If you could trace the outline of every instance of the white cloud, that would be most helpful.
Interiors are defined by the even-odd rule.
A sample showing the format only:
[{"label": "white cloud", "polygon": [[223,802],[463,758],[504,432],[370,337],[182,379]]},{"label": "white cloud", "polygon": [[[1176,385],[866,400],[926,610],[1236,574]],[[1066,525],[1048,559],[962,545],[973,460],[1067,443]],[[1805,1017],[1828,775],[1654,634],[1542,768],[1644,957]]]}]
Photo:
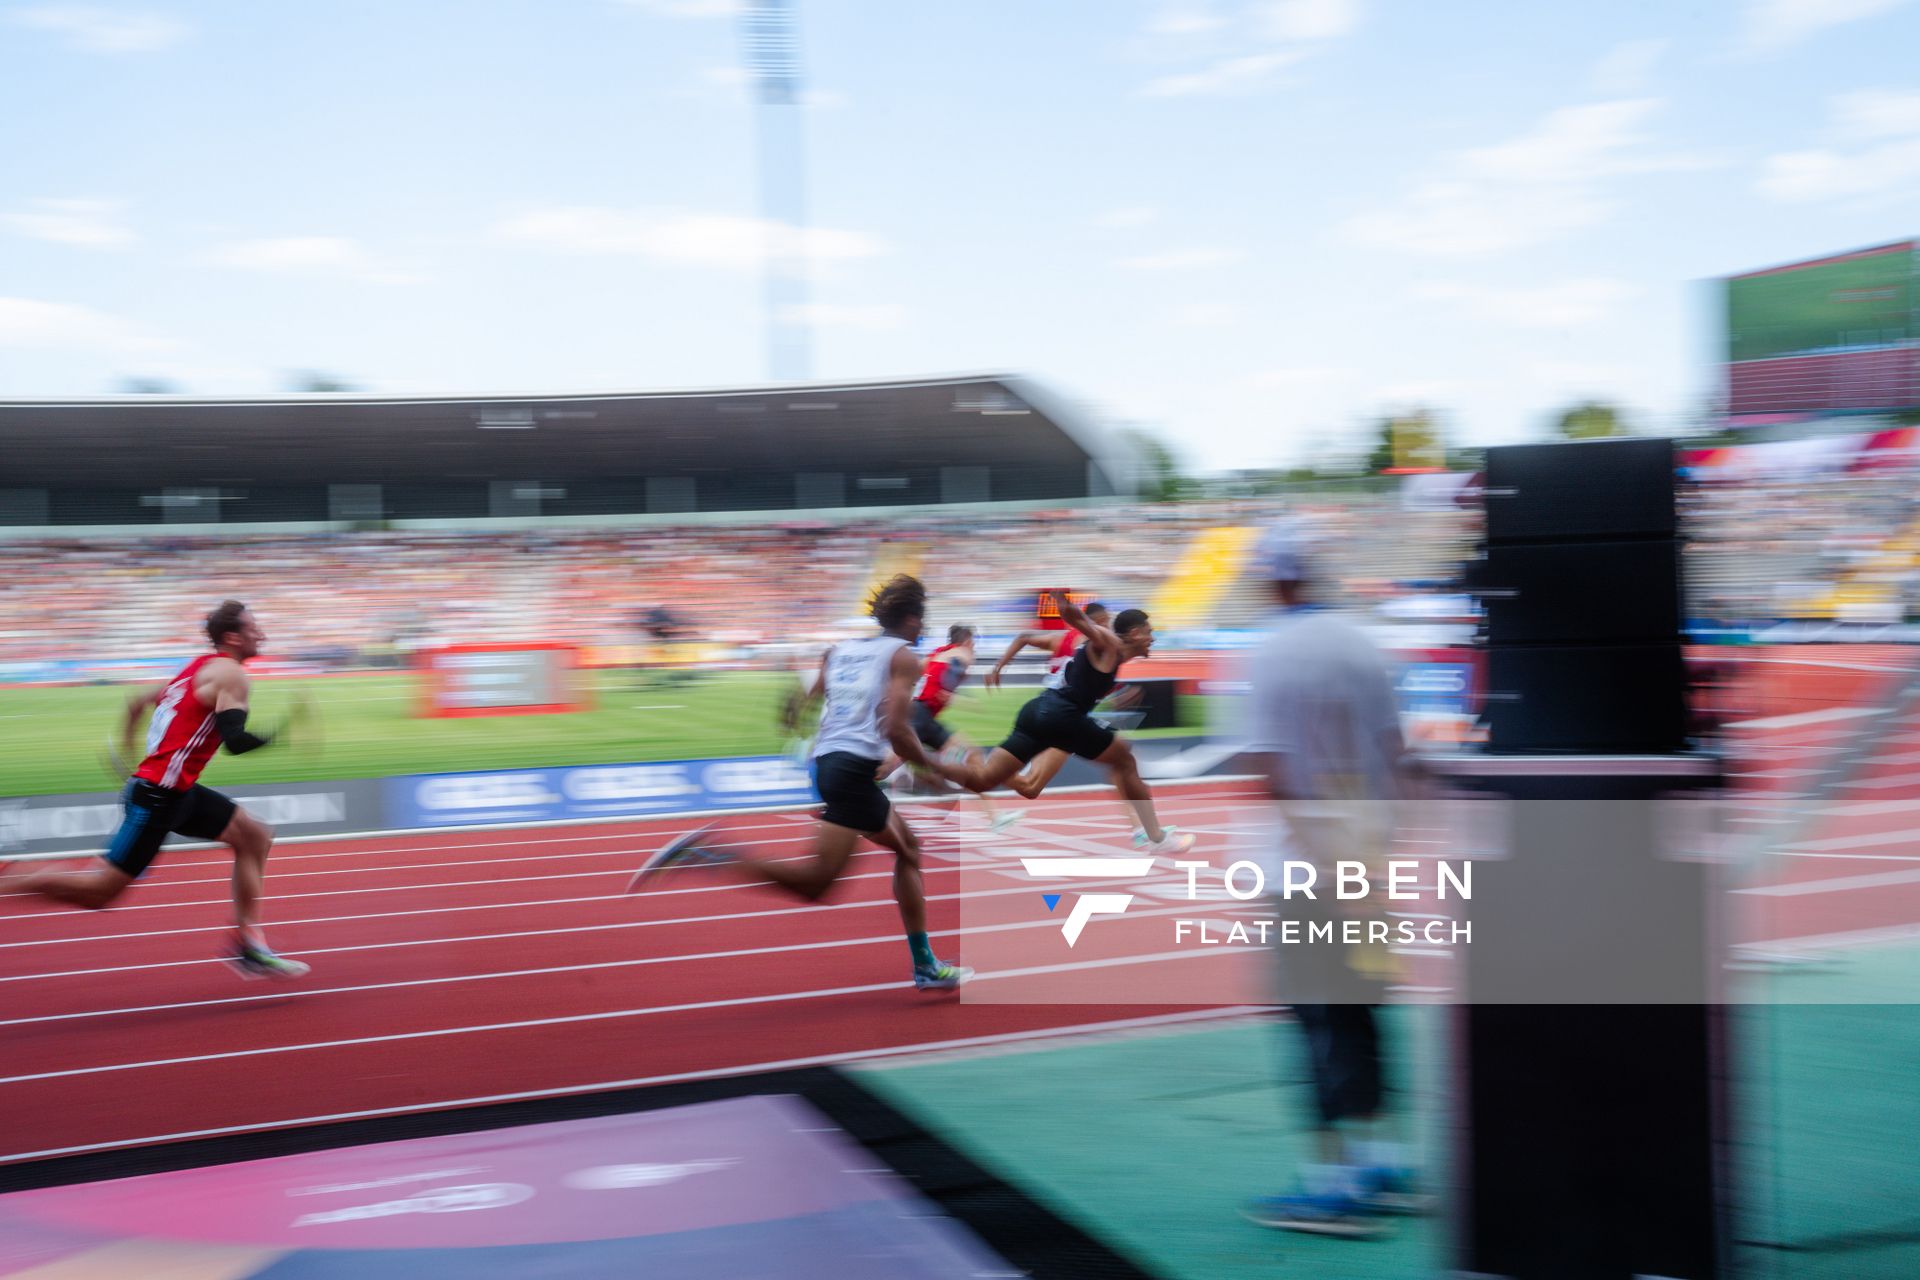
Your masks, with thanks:
[{"label": "white cloud", "polygon": [[1453,282],[1438,282],[1417,286],[1412,292],[1418,298],[1458,304],[1476,316],[1522,327],[1543,328],[1568,328],[1590,324],[1612,314],[1620,305],[1635,295],[1636,290],[1625,282],[1603,278],[1575,278],[1535,287],[1499,288]]},{"label": "white cloud", "polygon": [[1654,68],[1670,49],[1672,41],[1664,38],[1649,38],[1627,41],[1616,45],[1596,62],[1590,74],[1590,83],[1596,93],[1612,97],[1621,97],[1639,94],[1645,90]]},{"label": "white cloud", "polygon": [[742,0],[620,0],[624,5],[663,16],[681,18],[726,18],[736,16],[744,7]]},{"label": "white cloud", "polygon": [[1173,324],[1183,327],[1222,327],[1237,323],[1242,314],[1240,308],[1230,304],[1210,303],[1189,303],[1175,306],[1169,311],[1169,318]]},{"label": "white cloud", "polygon": [[1146,29],[1149,34],[1164,36],[1194,36],[1221,29],[1227,25],[1226,20],[1210,10],[1202,8],[1178,8],[1163,11],[1150,20]]},{"label": "white cloud", "polygon": [[1903,90],[1862,90],[1837,96],[1829,102],[1829,147],[1784,152],[1767,157],[1756,186],[1764,196],[1785,203],[1906,194],[1920,184],[1920,92]]},{"label": "white cloud", "polygon": [[1352,217],[1341,228],[1348,239],[1363,244],[1437,256],[1489,254],[1544,243],[1604,221],[1617,205],[1604,180],[1626,175],[1703,167],[1706,160],[1648,150],[1651,139],[1643,124],[1661,107],[1659,100],[1642,98],[1590,103],[1554,110],[1524,133],[1500,143],[1461,151],[1445,160],[1434,175],[1416,184],[1399,204]]},{"label": "white cloud", "polygon": [[1301,60],[1305,55],[1297,50],[1277,53],[1244,55],[1220,59],[1200,71],[1159,77],[1149,82],[1140,92],[1147,97],[1175,97],[1219,94],[1252,87],[1264,82],[1276,71]]},{"label": "white cloud", "polygon": [[1164,14],[1148,26],[1149,35],[1198,35],[1232,27],[1229,38],[1200,42],[1211,55],[1204,65],[1195,70],[1159,76],[1141,87],[1140,96],[1161,98],[1228,94],[1253,90],[1267,83],[1277,72],[1303,60],[1356,29],[1361,15],[1361,0],[1258,0],[1244,6],[1232,24],[1195,12]]},{"label": "white cloud", "polygon": [[1108,210],[1097,216],[1094,224],[1103,229],[1120,230],[1140,228],[1150,225],[1159,219],[1159,210],[1155,207],[1142,205],[1121,207]]},{"label": "white cloud", "polygon": [[0,348],[37,349],[80,348],[126,352],[162,350],[175,344],[141,334],[119,318],[84,306],[17,297],[0,297]]},{"label": "white cloud", "polygon": [[1230,264],[1241,260],[1245,255],[1239,251],[1215,247],[1194,246],[1173,249],[1121,259],[1117,265],[1130,270],[1157,271],[1170,271],[1212,267]]},{"label": "white cloud", "polygon": [[1361,5],[1358,0],[1266,0],[1252,6],[1251,16],[1258,30],[1265,38],[1282,42],[1305,42],[1331,40],[1351,33],[1358,26]]},{"label": "white cloud", "polygon": [[43,199],[34,201],[29,211],[0,215],[0,225],[22,236],[81,248],[110,249],[126,247],[135,240],[133,233],[119,221],[117,205],[106,201],[82,199]]},{"label": "white cloud", "polygon": [[898,304],[869,304],[863,305],[810,303],[783,307],[780,313],[782,319],[822,328],[843,328],[875,331],[897,329],[904,323],[908,314],[906,308]]},{"label": "white cloud", "polygon": [[176,44],[185,37],[189,29],[178,20],[157,14],[83,5],[51,4],[12,9],[6,17],[14,24],[63,36],[72,46],[86,52],[108,54],[154,52]]},{"label": "white cloud", "polygon": [[759,218],[730,215],[632,211],[590,206],[574,206],[538,210],[512,218],[495,227],[495,235],[507,240],[569,253],[640,257],[664,263],[741,270],[757,268],[772,250],[820,265],[871,257],[887,252],[884,243],[863,232],[825,228],[796,229]]},{"label": "white cloud", "polygon": [[245,240],[217,247],[206,256],[211,263],[232,268],[282,274],[342,276],[368,282],[387,284],[417,283],[422,277],[382,263],[351,238],[324,236],[303,236]]},{"label": "white cloud", "polygon": [[1296,391],[1306,389],[1322,388],[1346,382],[1355,376],[1353,370],[1335,367],[1306,366],[1265,370],[1248,375],[1243,381],[1249,387],[1262,390]]},{"label": "white cloud", "polygon": [[1878,16],[1904,6],[1911,0],[1751,0],[1746,12],[1743,38],[1745,51],[1751,53],[1771,53],[1790,47],[1826,29]]}]

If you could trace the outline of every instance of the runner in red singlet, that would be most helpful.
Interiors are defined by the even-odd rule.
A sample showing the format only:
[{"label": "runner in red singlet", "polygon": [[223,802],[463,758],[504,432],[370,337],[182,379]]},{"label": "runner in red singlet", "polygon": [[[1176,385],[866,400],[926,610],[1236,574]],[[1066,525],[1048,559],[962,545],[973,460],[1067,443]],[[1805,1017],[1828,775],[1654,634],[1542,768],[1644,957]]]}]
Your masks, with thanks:
[{"label": "runner in red singlet", "polygon": [[250,681],[242,663],[257,655],[267,637],[244,604],[228,600],[207,616],[206,631],[215,651],[195,659],[163,687],[141,692],[130,701],[121,728],[123,754],[131,755],[139,718],[151,707],[145,754],[125,787],[123,819],[101,860],[81,871],[46,870],[28,877],[22,888],[69,905],[99,910],[111,904],[149,867],[169,834],[224,843],[232,849],[235,932],[223,958],[243,976],[290,978],[307,974],[308,965],[276,955],[258,934],[257,908],[273,831],[226,796],[198,784],[199,775],[222,744],[236,755],[259,748],[281,735],[256,736],[245,729]]},{"label": "runner in red singlet", "polygon": [[[955,624],[948,629],[948,643],[932,651],[927,657],[921,679],[914,691],[909,711],[910,723],[918,741],[934,756],[951,746],[970,755],[979,749],[939,720],[975,660],[974,631],[970,626]],[[978,796],[994,831],[1003,831],[1023,817],[1023,811],[1001,812],[988,796]],[[960,789],[936,774],[922,774],[939,790],[960,794]],[[898,757],[892,755],[881,765],[880,778],[888,778],[901,766]]]}]

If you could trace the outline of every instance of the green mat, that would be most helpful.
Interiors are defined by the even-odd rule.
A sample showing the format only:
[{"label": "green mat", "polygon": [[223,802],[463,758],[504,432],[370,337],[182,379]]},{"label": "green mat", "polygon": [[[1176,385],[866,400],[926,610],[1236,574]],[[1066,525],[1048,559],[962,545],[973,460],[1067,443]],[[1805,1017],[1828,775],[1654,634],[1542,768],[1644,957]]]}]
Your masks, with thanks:
[{"label": "green mat", "polygon": [[[1443,1219],[1398,1219],[1394,1238],[1373,1242],[1331,1240],[1261,1229],[1237,1216],[1246,1198],[1285,1189],[1305,1149],[1307,1075],[1297,1033],[1284,1023],[1241,1021],[1222,1026],[1059,1042],[1023,1051],[862,1068],[861,1080],[1055,1211],[1168,1280],[1236,1280],[1240,1277],[1370,1278],[1433,1277],[1452,1267]],[[1761,1280],[1909,1280],[1920,1275],[1920,1005],[1800,1005],[1735,1007],[1727,1027],[1736,1055],[1732,1164],[1737,1200],[1733,1275]],[[1399,1009],[1390,1013],[1389,1043],[1399,1047],[1395,1085],[1410,1135],[1430,1157],[1442,1139],[1447,1010]],[[1769,978],[1782,994],[1839,990],[1848,978],[1875,985],[1887,976],[1880,958],[1860,955],[1834,974],[1790,974]]]}]

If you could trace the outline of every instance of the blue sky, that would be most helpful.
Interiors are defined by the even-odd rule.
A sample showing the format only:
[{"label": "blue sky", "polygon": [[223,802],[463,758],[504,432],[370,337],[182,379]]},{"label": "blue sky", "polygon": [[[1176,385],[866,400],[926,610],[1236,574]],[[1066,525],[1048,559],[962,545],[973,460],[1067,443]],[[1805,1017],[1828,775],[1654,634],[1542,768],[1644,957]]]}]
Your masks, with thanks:
[{"label": "blue sky", "polygon": [[[1920,5],[1903,0],[1726,0],[1693,4],[1418,0],[968,0],[798,0],[805,78],[814,376],[833,380],[1003,368],[1031,373],[1113,419],[1153,426],[1204,469],[1308,460],[1353,448],[1381,410],[1430,404],[1464,444],[1523,439],[1574,397],[1613,398],[1650,426],[1679,425],[1712,389],[1715,323],[1707,277],[1920,234]],[[338,0],[317,4],[0,1],[0,395],[94,394],[141,374],[210,394],[281,390],[290,370],[323,369],[371,390],[414,392],[682,387],[756,383],[765,373],[754,125],[730,0]]]}]

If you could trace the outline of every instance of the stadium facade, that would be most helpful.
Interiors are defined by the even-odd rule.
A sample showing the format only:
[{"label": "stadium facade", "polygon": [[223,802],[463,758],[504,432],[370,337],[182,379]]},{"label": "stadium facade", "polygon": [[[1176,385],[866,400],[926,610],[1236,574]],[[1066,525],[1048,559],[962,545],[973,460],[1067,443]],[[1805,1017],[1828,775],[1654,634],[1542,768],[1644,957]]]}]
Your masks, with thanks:
[{"label": "stadium facade", "polygon": [[1920,412],[1920,276],[1920,241],[1905,240],[1726,277],[1719,282],[1725,328],[1726,410],[1731,426],[1764,427],[1840,415],[1876,415],[1905,418]]},{"label": "stadium facade", "polygon": [[0,531],[107,529],[465,525],[534,519],[591,522],[722,519],[779,512],[872,514],[876,508],[987,503],[1070,504],[1133,496],[1137,466],[1133,449],[1030,381],[1010,376],[972,377],[691,391],[519,396],[405,397],[351,394],[240,399],[142,395],[76,400],[0,400]]}]

